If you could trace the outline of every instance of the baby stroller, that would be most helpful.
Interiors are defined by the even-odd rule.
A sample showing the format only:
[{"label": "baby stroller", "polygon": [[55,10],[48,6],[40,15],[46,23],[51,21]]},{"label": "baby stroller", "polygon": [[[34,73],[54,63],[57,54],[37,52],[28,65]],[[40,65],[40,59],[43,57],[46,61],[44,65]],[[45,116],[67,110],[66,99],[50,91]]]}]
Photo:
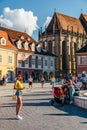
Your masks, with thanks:
[{"label": "baby stroller", "polygon": [[52,105],[56,102],[57,103],[64,104],[64,96],[62,87],[54,87],[52,90],[52,94],[54,97],[55,98],[51,100],[51,105]]},{"label": "baby stroller", "polygon": [[53,105],[56,101],[56,103],[60,103],[60,104],[64,105],[64,104],[69,102],[69,92],[66,86],[64,87],[60,86],[62,87],[54,87],[52,90],[52,94],[54,97],[55,98],[51,100],[51,105]]}]

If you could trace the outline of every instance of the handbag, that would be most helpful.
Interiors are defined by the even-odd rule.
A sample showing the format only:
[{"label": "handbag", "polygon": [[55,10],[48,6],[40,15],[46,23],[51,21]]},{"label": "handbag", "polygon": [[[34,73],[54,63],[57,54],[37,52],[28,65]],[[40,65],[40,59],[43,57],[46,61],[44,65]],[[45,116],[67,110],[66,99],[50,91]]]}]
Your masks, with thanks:
[{"label": "handbag", "polygon": [[12,95],[12,100],[17,100],[17,96],[16,95]]},{"label": "handbag", "polygon": [[17,96],[15,94],[14,88],[13,91],[12,100],[17,100]]}]

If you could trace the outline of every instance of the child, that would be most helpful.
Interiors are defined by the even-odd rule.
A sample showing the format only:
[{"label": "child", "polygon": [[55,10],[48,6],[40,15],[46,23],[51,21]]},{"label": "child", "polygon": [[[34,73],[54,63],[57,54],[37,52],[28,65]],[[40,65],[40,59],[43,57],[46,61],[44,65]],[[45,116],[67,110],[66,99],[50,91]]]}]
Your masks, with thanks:
[{"label": "child", "polygon": [[31,87],[32,89],[33,79],[31,75],[30,76],[28,80],[29,82],[29,89]]}]

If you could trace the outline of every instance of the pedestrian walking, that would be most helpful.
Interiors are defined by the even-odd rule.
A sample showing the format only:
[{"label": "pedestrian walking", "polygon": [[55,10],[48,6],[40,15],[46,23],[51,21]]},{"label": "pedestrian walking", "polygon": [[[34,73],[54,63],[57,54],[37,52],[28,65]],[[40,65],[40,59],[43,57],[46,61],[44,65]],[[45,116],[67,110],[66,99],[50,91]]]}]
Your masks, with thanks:
[{"label": "pedestrian walking", "polygon": [[14,89],[16,89],[16,93],[15,94],[17,97],[16,112],[16,117],[18,120],[22,120],[22,117],[18,114],[20,114],[20,110],[22,109],[22,93],[23,95],[22,91],[25,87],[23,85],[23,79],[21,75],[18,75],[18,77],[14,85]]},{"label": "pedestrian walking", "polygon": [[42,74],[41,81],[41,85],[42,89],[44,86],[44,82],[45,80],[43,75]]},{"label": "pedestrian walking", "polygon": [[55,78],[53,75],[50,79],[50,80],[52,87],[53,88],[54,88],[56,79]]},{"label": "pedestrian walking", "polygon": [[29,82],[29,88],[30,88],[34,87],[32,86],[33,82],[33,79],[31,75],[30,76],[28,80]]},{"label": "pedestrian walking", "polygon": [[8,81],[8,77],[5,77],[4,85],[6,86]]},{"label": "pedestrian walking", "polygon": [[5,81],[6,77],[4,75],[2,79],[2,84],[5,85]]}]

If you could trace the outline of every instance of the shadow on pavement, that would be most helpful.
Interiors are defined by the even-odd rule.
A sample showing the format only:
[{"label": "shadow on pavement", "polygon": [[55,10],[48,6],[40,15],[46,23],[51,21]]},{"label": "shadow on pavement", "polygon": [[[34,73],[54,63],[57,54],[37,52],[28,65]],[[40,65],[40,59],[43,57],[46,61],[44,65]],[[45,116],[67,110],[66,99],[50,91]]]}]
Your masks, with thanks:
[{"label": "shadow on pavement", "polygon": [[2,103],[4,104],[0,105],[0,107],[16,107],[16,103]]},{"label": "shadow on pavement", "polygon": [[50,94],[46,93],[48,94],[44,93],[38,93],[40,94],[36,93],[38,94],[27,94],[22,96],[32,96],[30,97],[35,96],[41,96],[52,95]]},{"label": "shadow on pavement", "polygon": [[12,119],[12,117],[10,118],[2,117],[4,118],[0,118],[0,120],[17,120],[17,119],[13,117]]},{"label": "shadow on pavement", "polygon": [[[60,113],[54,114],[56,113],[45,114],[43,115],[56,116],[76,116],[84,118],[87,118],[87,110],[82,108],[80,108],[74,105],[66,105],[66,104],[63,106],[62,107],[59,103],[57,106],[57,104],[52,107],[55,107],[57,109],[61,110],[62,111],[66,113]],[[87,122],[83,122],[83,123],[87,123]]]},{"label": "shadow on pavement", "polygon": [[27,99],[23,99],[23,101],[30,101],[41,100],[39,101],[44,100],[51,100],[53,98],[39,98],[41,99],[37,98],[38,99],[34,98],[32,99],[28,98]]},{"label": "shadow on pavement", "polygon": [[87,122],[79,122],[82,124],[87,124]]},{"label": "shadow on pavement", "polygon": [[36,103],[32,102],[30,103],[23,103],[23,106],[49,106],[51,105],[47,102],[34,102]]}]

